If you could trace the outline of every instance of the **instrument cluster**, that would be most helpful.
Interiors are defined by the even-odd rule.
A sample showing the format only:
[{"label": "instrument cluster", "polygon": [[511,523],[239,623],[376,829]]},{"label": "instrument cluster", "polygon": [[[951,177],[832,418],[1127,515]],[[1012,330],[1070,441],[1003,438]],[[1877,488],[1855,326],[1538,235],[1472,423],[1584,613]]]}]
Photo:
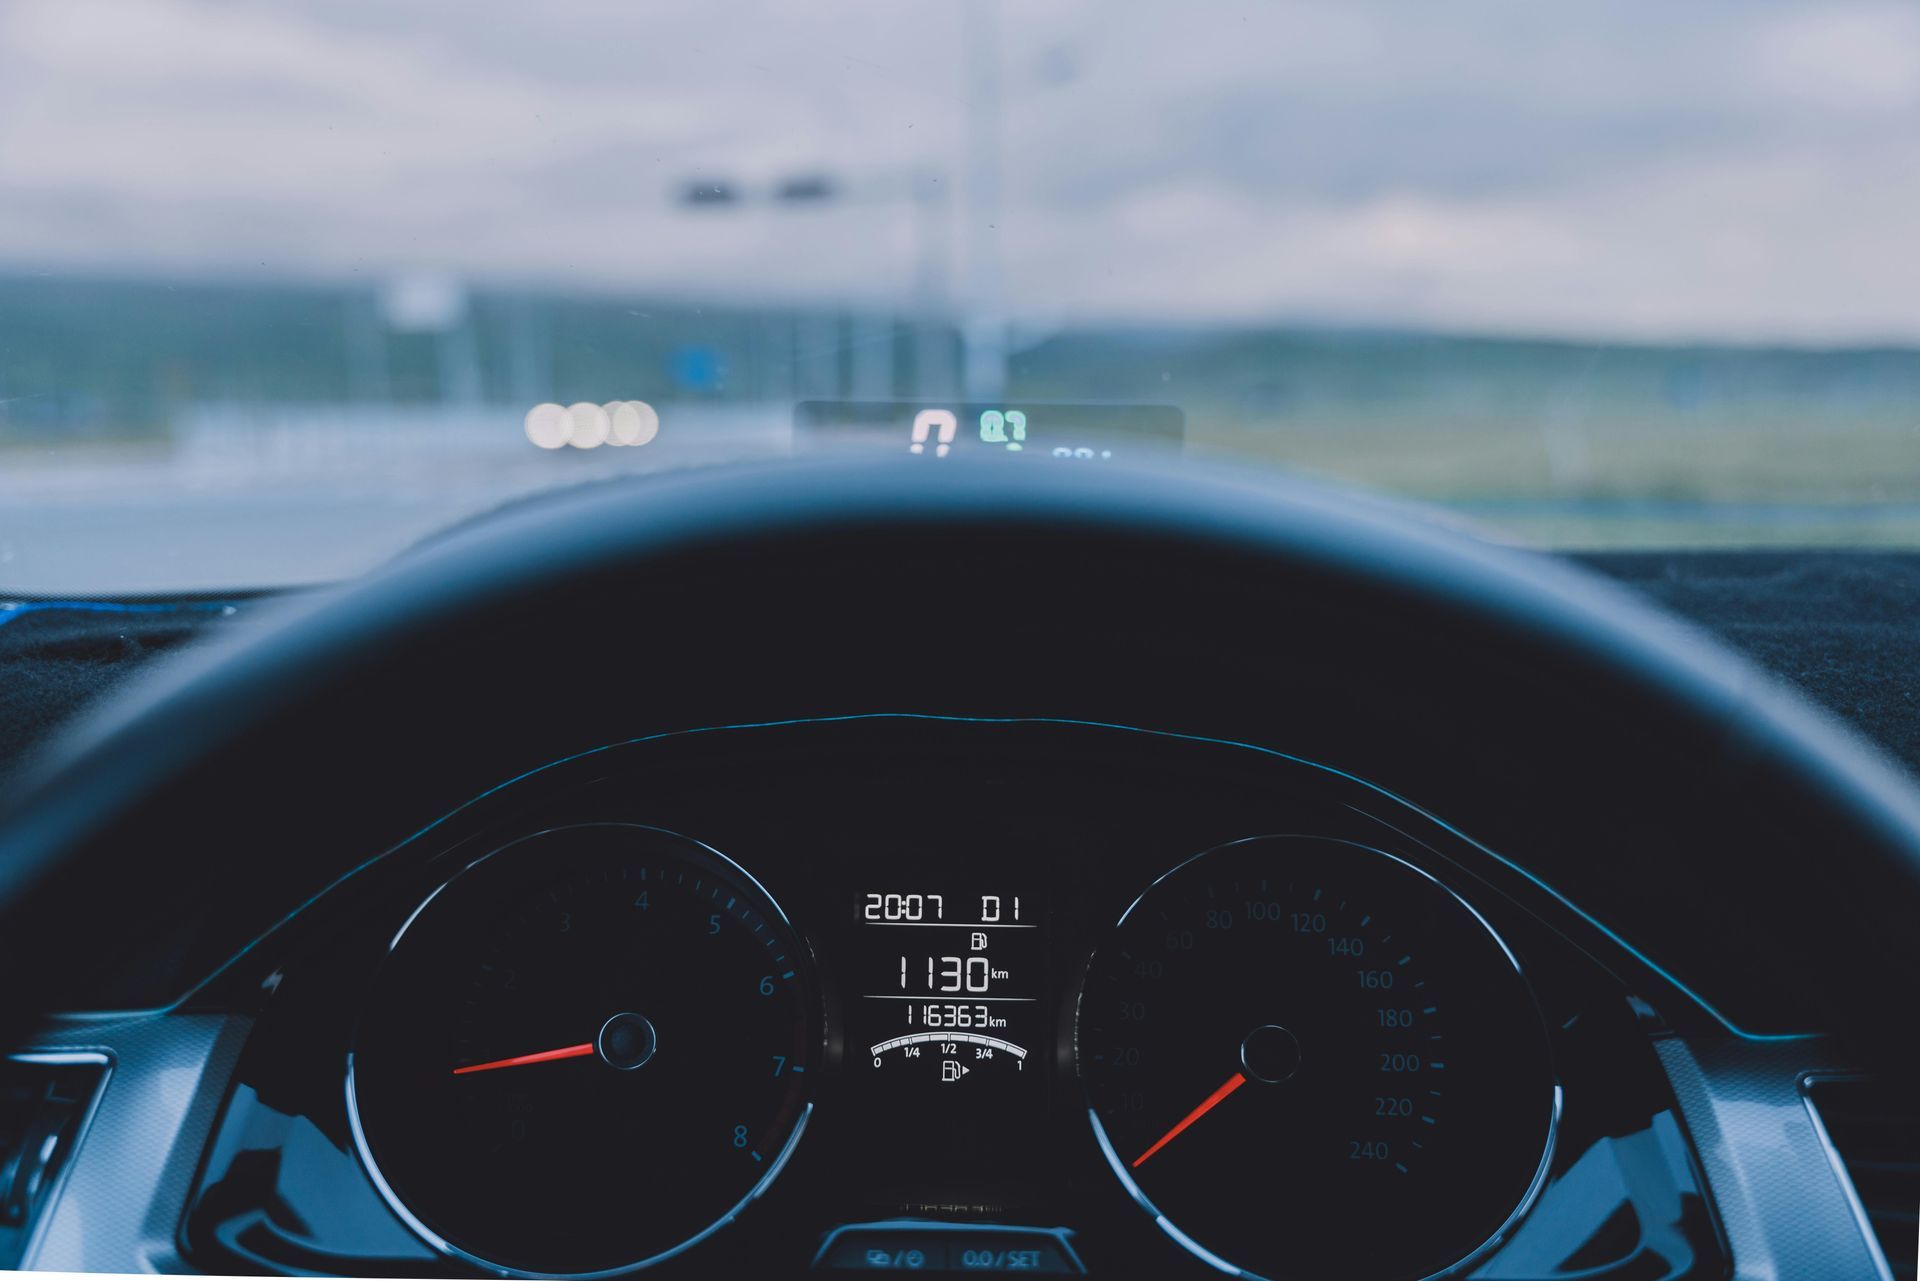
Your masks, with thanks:
[{"label": "instrument cluster", "polygon": [[[188,1246],[220,1269],[604,1277],[639,1271],[904,1271],[1398,1279],[1501,1273],[1502,1258],[1579,1262],[1588,1275],[1681,1275],[1715,1264],[1718,1241],[1685,1148],[1605,1196],[1567,1182],[1612,1145],[1674,1128],[1672,1104],[1646,1039],[1665,1013],[1570,941],[1539,885],[1385,793],[1321,767],[1242,746],[1085,725],[881,717],[675,735],[556,766],[461,811],[315,904],[284,937],[187,1230]],[[298,1207],[371,1189],[322,1229]],[[268,1131],[284,1136],[272,1166],[240,1159]],[[1647,1237],[1667,1244],[1649,1272]]]}]

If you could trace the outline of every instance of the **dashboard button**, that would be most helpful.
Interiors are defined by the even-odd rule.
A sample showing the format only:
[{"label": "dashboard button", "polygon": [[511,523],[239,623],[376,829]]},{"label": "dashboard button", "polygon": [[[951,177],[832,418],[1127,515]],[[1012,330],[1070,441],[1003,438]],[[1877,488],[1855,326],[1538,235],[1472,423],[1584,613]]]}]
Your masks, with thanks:
[{"label": "dashboard button", "polygon": [[1080,1276],[1086,1272],[1070,1243],[1068,1229],[949,1223],[913,1220],[895,1220],[876,1223],[844,1225],[829,1232],[814,1262],[815,1269],[849,1271],[890,1271],[938,1274],[1012,1274]]}]

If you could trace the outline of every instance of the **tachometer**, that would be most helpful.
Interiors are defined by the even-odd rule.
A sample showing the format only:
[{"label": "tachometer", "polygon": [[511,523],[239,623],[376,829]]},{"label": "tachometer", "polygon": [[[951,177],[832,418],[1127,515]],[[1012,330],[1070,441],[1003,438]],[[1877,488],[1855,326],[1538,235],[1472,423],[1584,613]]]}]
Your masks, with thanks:
[{"label": "tachometer", "polygon": [[1558,1095],[1540,1014],[1510,952],[1478,914],[1427,874],[1390,855],[1345,842],[1309,837],[1266,837],[1220,847],[1173,869],[1134,903],[1092,961],[1077,1020],[1077,1055],[1098,1140],[1123,1184],[1177,1242],[1221,1269],[1273,1278],[1339,1276],[1370,1281],[1447,1275],[1482,1254],[1522,1212],[1544,1173],[1558,1113]]},{"label": "tachometer", "polygon": [[418,909],[397,938],[354,1046],[347,1083],[355,1137],[366,1166],[391,1206],[428,1241],[450,1254],[501,1273],[583,1276],[627,1271],[672,1255],[724,1224],[771,1180],[802,1131],[820,1032],[805,950],[772,900],[741,868],[697,842],[652,828],[593,823],[550,830],[510,844],[452,879]]}]

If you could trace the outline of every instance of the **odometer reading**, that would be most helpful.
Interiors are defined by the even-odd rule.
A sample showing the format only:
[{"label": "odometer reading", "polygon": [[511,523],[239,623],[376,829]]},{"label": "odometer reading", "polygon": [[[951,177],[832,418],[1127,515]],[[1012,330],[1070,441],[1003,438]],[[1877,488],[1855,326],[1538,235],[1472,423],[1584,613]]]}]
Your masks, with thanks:
[{"label": "odometer reading", "polygon": [[1076,1050],[1098,1136],[1119,1176],[1177,1238],[1252,1274],[1277,1278],[1338,1275],[1374,1281],[1431,1277],[1475,1256],[1523,1206],[1545,1164],[1557,1108],[1545,1034],[1530,994],[1509,953],[1477,914],[1427,875],[1386,854],[1340,841],[1272,836],[1221,847],[1174,869],[1133,905],[1091,963],[1076,1030]]},{"label": "odometer reading", "polygon": [[369,1170],[397,1212],[436,1246],[497,1271],[580,1276],[631,1269],[678,1252],[730,1218],[776,1172],[799,1132],[819,1037],[804,951],[771,899],[740,869],[704,845],[654,829],[614,823],[558,828],[506,846],[453,879],[418,911],[399,937],[355,1044],[350,1083],[356,1133]]}]

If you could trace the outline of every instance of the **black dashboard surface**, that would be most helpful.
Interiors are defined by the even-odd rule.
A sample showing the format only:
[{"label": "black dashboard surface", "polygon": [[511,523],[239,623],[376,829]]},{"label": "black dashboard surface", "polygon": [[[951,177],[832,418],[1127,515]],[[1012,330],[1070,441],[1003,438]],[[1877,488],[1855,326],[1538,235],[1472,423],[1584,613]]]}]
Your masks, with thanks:
[{"label": "black dashboard surface", "polygon": [[[1913,771],[1920,774],[1920,554],[1905,552],[1795,551],[1668,551],[1571,554],[1567,559],[1643,594],[1656,604],[1706,630],[1835,713]],[[154,660],[245,615],[254,596],[135,603],[36,601],[0,614],[0,784],[63,724]]]}]

